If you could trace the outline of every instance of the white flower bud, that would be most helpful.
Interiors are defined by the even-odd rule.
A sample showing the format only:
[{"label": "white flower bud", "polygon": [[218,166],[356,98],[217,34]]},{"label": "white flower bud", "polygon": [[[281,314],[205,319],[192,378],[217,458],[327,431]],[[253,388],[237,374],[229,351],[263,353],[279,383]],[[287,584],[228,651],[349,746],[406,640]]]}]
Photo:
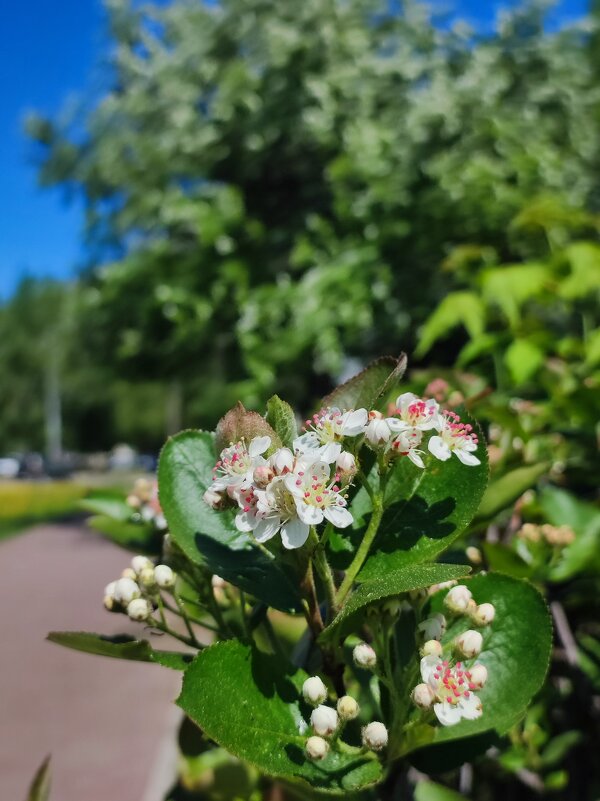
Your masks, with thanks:
[{"label": "white flower bud", "polygon": [[161,589],[170,589],[175,585],[176,577],[172,569],[168,566],[163,564],[158,564],[154,570],[154,577],[157,584]]},{"label": "white flower bud", "polygon": [[469,602],[472,598],[472,594],[468,588],[464,585],[457,585],[448,592],[444,600],[444,604],[453,612],[459,614],[464,613],[467,609]]},{"label": "white flower bud", "polygon": [[206,504],[215,510],[221,508],[223,501],[223,495],[210,487],[204,492],[203,499]]},{"label": "white flower bud", "polygon": [[146,620],[150,615],[152,611],[150,604],[146,599],[138,598],[131,601],[127,606],[127,613],[131,620],[140,622]]},{"label": "white flower bud", "polygon": [[391,432],[389,427],[380,412],[374,411],[369,411],[369,421],[365,430],[365,437],[371,445],[376,446],[388,442],[391,436]]},{"label": "white flower bud", "polygon": [[476,607],[474,611],[472,612],[471,617],[473,621],[476,625],[483,626],[491,624],[495,617],[495,607],[490,603],[483,603]]},{"label": "white flower bud", "polygon": [[[397,598],[394,598],[387,601],[383,604],[382,611],[387,614],[393,617],[398,617],[404,607],[404,603]],[[409,604],[409,609],[412,608]]]},{"label": "white flower bud", "polygon": [[151,567],[146,567],[141,570],[138,577],[138,581],[140,585],[145,588],[153,587],[156,583],[155,578],[155,570]]},{"label": "white flower bud", "polygon": [[425,642],[421,649],[421,656],[434,656],[438,657],[442,655],[443,648],[441,644],[438,640],[432,639]]},{"label": "white flower bud", "polygon": [[326,740],[319,736],[311,736],[306,740],[305,749],[306,755],[311,759],[316,761],[324,759],[327,755],[329,751],[329,745]]},{"label": "white flower bud", "polygon": [[482,563],[482,554],[480,549],[474,546],[467,546],[465,553],[470,562],[477,565]]},{"label": "white flower bud", "polygon": [[157,529],[161,530],[165,530],[167,527],[167,520],[163,514],[160,513],[155,516],[154,523]]},{"label": "white flower bud", "polygon": [[152,562],[145,556],[141,555],[137,555],[132,558],[131,563],[131,568],[139,575],[143,569],[148,568],[148,567],[152,568],[153,566]]},{"label": "white flower bud", "polygon": [[327,697],[327,688],[319,676],[314,676],[307,679],[302,686],[302,694],[305,701],[313,706],[316,706],[322,703]]},{"label": "white flower bud", "polygon": [[353,658],[355,663],[358,667],[370,669],[376,665],[377,661],[377,657],[373,648],[369,645],[367,643],[361,642],[353,648]]},{"label": "white flower bud", "polygon": [[294,464],[294,456],[289,448],[280,448],[272,454],[269,460],[271,466],[277,475],[281,475],[288,472],[292,471]]},{"label": "white flower bud", "polygon": [[137,495],[131,494],[126,499],[127,506],[128,505],[134,509],[138,509],[141,505],[141,499]]},{"label": "white flower bud", "polygon": [[227,582],[222,578],[215,574],[211,577],[211,582],[213,589],[223,589],[227,586]]},{"label": "white flower bud", "polygon": [[111,612],[114,611],[118,611],[116,608],[116,603],[114,599],[111,595],[105,595],[103,599],[103,604],[106,610]]},{"label": "white flower bud", "polygon": [[474,685],[475,689],[481,689],[485,684],[487,680],[488,675],[488,671],[484,665],[480,663],[476,663],[470,670],[470,683]]},{"label": "white flower bud", "polygon": [[110,597],[114,598],[114,595],[116,587],[117,581],[113,581],[106,585],[106,586],[104,590],[104,596],[106,597]]},{"label": "white flower bud", "polygon": [[483,640],[482,636],[478,631],[472,630],[467,630],[456,639],[455,644],[459,651],[467,658],[472,658],[478,655],[481,651]]},{"label": "white flower bud", "polygon": [[345,721],[354,719],[358,716],[360,709],[358,704],[355,699],[347,695],[338,699],[337,706],[337,711],[341,720]]},{"label": "white flower bud", "polygon": [[266,487],[274,477],[274,471],[267,465],[261,465],[256,467],[253,474],[253,480],[255,485],[259,487]]},{"label": "white flower bud", "polygon": [[342,451],[336,461],[336,466],[341,473],[350,474],[356,473],[356,464],[355,457],[350,452]]},{"label": "white flower bud", "polygon": [[130,578],[121,578],[115,583],[114,594],[114,599],[125,606],[135,599],[139,597],[140,591],[137,583]]},{"label": "white flower bud", "polygon": [[421,683],[414,688],[411,697],[414,704],[421,709],[429,709],[435,699],[435,694],[429,684]]},{"label": "white flower bud", "polygon": [[457,580],[449,580],[445,582],[442,582],[432,585],[428,588],[427,593],[430,596],[441,590],[450,588],[458,584]]},{"label": "white flower bud", "polygon": [[362,729],[362,739],[363,743],[366,747],[376,751],[383,749],[388,744],[388,733],[387,729],[383,723],[376,721],[370,723]]},{"label": "white flower bud", "polygon": [[121,574],[122,579],[123,578],[128,578],[135,581],[137,578],[137,574],[132,568],[128,567],[123,570]]},{"label": "white flower bud", "polygon": [[338,726],[338,715],[335,709],[322,705],[319,705],[312,711],[310,720],[315,733],[322,736],[327,736],[332,734]]}]

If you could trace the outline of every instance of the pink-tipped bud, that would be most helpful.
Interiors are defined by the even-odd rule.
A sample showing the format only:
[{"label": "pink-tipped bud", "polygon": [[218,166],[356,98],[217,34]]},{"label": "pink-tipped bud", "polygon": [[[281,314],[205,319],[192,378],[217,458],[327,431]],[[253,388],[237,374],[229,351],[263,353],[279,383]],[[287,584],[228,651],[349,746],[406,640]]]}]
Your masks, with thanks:
[{"label": "pink-tipped bud", "polygon": [[266,487],[270,482],[273,478],[275,474],[273,470],[267,465],[262,465],[255,468],[253,475],[254,484],[259,487]]},{"label": "pink-tipped bud", "polygon": [[278,476],[288,472],[292,471],[294,464],[294,456],[289,448],[280,448],[271,456],[269,461],[272,468]]},{"label": "pink-tipped bud", "polygon": [[476,663],[470,670],[470,683],[474,685],[475,689],[481,689],[485,684],[487,680],[488,676],[488,672],[485,666],[480,663]]}]

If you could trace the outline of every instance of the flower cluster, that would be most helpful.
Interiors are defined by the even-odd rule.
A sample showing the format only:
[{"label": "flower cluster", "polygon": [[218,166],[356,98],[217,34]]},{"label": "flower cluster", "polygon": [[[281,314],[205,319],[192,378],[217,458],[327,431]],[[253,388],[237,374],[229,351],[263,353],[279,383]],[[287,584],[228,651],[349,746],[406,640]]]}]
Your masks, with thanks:
[{"label": "flower cluster", "polygon": [[134,521],[142,521],[147,523],[151,523],[160,531],[164,531],[168,526],[158,499],[158,488],[157,481],[145,478],[140,478],[135,481],[133,489],[126,499],[127,504],[132,508]]},{"label": "flower cluster", "polygon": [[[312,676],[305,681],[302,688],[302,694],[305,702],[314,707],[310,717],[310,723],[313,734],[307,738],[305,746],[305,753],[311,759],[316,761],[324,759],[338,740],[346,722],[355,719],[360,711],[359,705],[355,699],[348,695],[343,696],[338,699],[335,709],[324,704],[328,696],[327,688],[319,676]],[[373,721],[362,728],[362,741],[365,748],[376,751],[381,751],[388,743],[388,732],[384,724],[378,721]],[[305,732],[308,727],[302,720],[301,733]]]},{"label": "flower cluster", "polygon": [[567,525],[556,526],[549,524],[537,525],[526,522],[517,533],[517,537],[528,542],[545,542],[552,546],[559,547],[564,547],[572,543],[575,539],[576,535],[572,528]]},{"label": "flower cluster", "polygon": [[132,557],[131,567],[125,569],[120,578],[109,583],[104,589],[104,606],[108,611],[117,612],[126,612],[131,619],[139,622],[149,620],[154,610],[161,590],[171,590],[175,586],[176,576],[172,569],[167,565],[161,564],[155,565],[145,556],[140,555]]},{"label": "flower cluster", "polygon": [[[471,629],[464,632],[445,647],[440,641],[446,629],[446,618],[440,613],[424,621],[418,627],[427,640],[422,647],[420,667],[422,682],[413,689],[412,699],[416,706],[424,710],[432,708],[439,722],[445,726],[454,725],[464,718],[470,720],[480,717],[482,713],[482,704],[475,692],[483,687],[487,681],[488,671],[482,663],[472,661],[481,653],[483,642],[481,632]],[[451,614],[468,616],[472,623],[479,627],[491,624],[495,617],[495,607],[490,603],[476,604],[469,589],[464,585],[455,585],[448,592],[443,602]]]}]

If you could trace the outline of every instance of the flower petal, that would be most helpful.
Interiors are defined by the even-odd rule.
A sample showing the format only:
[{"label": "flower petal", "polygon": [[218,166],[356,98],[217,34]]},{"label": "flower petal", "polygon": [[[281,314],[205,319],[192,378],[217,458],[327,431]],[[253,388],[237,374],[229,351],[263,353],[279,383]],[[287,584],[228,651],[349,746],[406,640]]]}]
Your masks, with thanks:
[{"label": "flower petal", "polygon": [[309,525],[317,525],[323,521],[323,513],[321,509],[313,505],[307,504],[302,500],[296,498],[296,508],[298,516],[303,523]]},{"label": "flower petal", "polygon": [[297,519],[293,519],[286,522],[281,529],[281,537],[283,545],[287,549],[295,549],[301,547],[307,540],[309,532],[309,526]]},{"label": "flower petal", "polygon": [[440,436],[435,435],[431,437],[428,443],[428,450],[437,458],[443,461],[448,460],[451,456],[451,452],[448,446]]},{"label": "flower petal", "polygon": [[259,522],[255,514],[251,512],[239,512],[235,518],[235,525],[238,530],[244,532],[250,532],[255,529]]},{"label": "flower petal", "polygon": [[276,534],[280,527],[281,521],[279,517],[273,517],[265,519],[259,521],[254,531],[254,538],[261,543],[268,541],[270,539]]},{"label": "flower petal", "polygon": [[433,676],[437,667],[441,664],[442,660],[437,656],[429,655],[422,658],[420,662],[420,670],[423,681],[429,683]]},{"label": "flower petal", "polygon": [[390,430],[395,432],[404,430],[410,427],[408,423],[398,418],[389,417],[384,419]]},{"label": "flower petal", "polygon": [[407,453],[408,458],[418,467],[422,469],[426,466],[425,465],[421,457],[417,451],[410,449]]},{"label": "flower petal", "polygon": [[368,414],[366,409],[360,407],[360,409],[344,413],[342,417],[342,432],[344,436],[355,436],[362,433],[368,421]]},{"label": "flower petal", "polygon": [[250,443],[248,450],[250,457],[254,457],[258,456],[266,451],[270,447],[271,443],[271,439],[269,436],[255,437]]},{"label": "flower petal", "polygon": [[459,708],[444,701],[443,703],[438,703],[433,705],[434,712],[440,723],[445,726],[451,726],[457,724],[461,718],[461,712]]},{"label": "flower petal", "polygon": [[325,445],[318,449],[317,453],[320,460],[325,463],[330,464],[336,461],[342,450],[342,445],[338,442],[333,442]]},{"label": "flower petal", "polygon": [[352,524],[353,520],[353,516],[344,506],[332,505],[324,509],[324,517],[328,520],[335,526],[339,528],[344,528]]},{"label": "flower petal", "polygon": [[455,454],[462,463],[468,466],[475,466],[481,463],[477,457],[463,449],[456,448],[454,452]]},{"label": "flower petal", "polygon": [[468,720],[473,720],[482,716],[482,705],[480,700],[477,695],[470,694],[468,698],[461,697],[459,701],[459,705],[462,717]]}]

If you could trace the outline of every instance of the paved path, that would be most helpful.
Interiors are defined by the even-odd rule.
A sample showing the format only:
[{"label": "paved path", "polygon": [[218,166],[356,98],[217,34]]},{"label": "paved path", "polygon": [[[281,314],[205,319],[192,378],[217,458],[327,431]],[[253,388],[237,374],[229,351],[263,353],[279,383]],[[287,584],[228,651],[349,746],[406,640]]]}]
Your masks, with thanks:
[{"label": "paved path", "polygon": [[102,588],[128,564],[128,554],[80,524],[41,525],[0,545],[0,800],[23,801],[31,777],[46,754],[52,753],[53,779],[50,801],[158,801],[164,791],[165,771],[169,772],[168,744],[178,719],[171,703],[179,691],[180,674],[154,665],[116,660],[78,653],[47,642],[44,638],[49,630],[86,630],[109,634],[121,632],[139,633],[140,628],[122,616],[104,612],[101,602]]}]

